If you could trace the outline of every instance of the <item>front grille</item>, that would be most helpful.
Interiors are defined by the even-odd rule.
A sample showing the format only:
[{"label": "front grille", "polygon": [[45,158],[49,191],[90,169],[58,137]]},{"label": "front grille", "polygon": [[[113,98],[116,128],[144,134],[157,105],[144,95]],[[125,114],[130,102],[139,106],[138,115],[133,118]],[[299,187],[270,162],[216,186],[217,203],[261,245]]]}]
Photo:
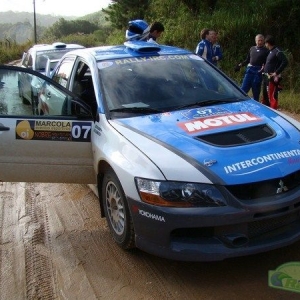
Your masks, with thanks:
[{"label": "front grille", "polygon": [[227,186],[226,187],[230,192],[233,195],[237,198],[241,200],[253,200],[258,198],[265,197],[273,196],[279,193],[292,190],[300,185],[300,170],[284,177],[270,180],[268,180],[252,183],[243,184]]},{"label": "front grille", "polygon": [[264,218],[263,220],[259,220],[241,224],[237,224],[220,226],[211,227],[189,228],[178,228],[172,231],[171,235],[171,239],[185,243],[190,243],[194,240],[196,242],[201,240],[212,243],[213,239],[232,234],[243,236],[247,237],[250,241],[255,239],[256,240],[261,238],[265,241],[269,238],[275,237],[280,235],[280,234],[289,232],[296,226],[300,227],[300,220],[299,211],[295,211],[281,216],[273,216],[269,218]]},{"label": "front grille", "polygon": [[278,217],[275,217],[268,219],[257,221],[252,222],[248,224],[248,236],[250,239],[257,236],[268,233],[280,228],[285,229],[285,226],[291,224],[296,221],[300,221],[299,212],[295,212],[293,213]]},{"label": "front grille", "polygon": [[215,146],[226,147],[243,145],[263,141],[274,137],[276,134],[268,125],[264,124],[262,125],[245,128],[241,128],[241,129],[218,133],[206,135],[198,136],[194,138],[201,141]]}]

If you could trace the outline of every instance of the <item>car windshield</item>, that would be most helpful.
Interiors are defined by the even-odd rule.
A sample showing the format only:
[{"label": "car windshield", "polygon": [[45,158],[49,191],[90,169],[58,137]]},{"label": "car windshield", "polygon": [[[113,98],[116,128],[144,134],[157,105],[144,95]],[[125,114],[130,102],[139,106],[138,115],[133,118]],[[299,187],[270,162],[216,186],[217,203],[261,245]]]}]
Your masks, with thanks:
[{"label": "car windshield", "polygon": [[36,70],[40,71],[44,71],[46,67],[47,61],[48,57],[49,58],[51,62],[51,69],[53,69],[53,68],[61,57],[66,53],[74,49],[65,49],[63,50],[53,50],[41,51],[37,52],[36,57]]},{"label": "car windshield", "polygon": [[238,101],[248,98],[232,83],[227,78],[196,55],[172,55],[167,56],[143,57],[98,62],[98,67],[106,101],[110,111],[125,112],[133,112],[142,111],[150,113],[154,111],[170,111],[195,106],[215,105],[219,103]]}]

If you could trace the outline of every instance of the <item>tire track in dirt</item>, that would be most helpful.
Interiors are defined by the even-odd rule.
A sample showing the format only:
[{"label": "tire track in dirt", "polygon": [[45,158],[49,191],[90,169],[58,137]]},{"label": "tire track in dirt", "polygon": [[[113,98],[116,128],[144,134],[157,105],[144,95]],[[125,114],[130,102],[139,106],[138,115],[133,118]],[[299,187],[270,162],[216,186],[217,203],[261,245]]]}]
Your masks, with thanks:
[{"label": "tire track in dirt", "polygon": [[54,265],[58,274],[59,296],[69,299],[80,298],[87,294],[90,299],[141,299],[145,300],[160,299],[177,299],[176,294],[164,284],[164,275],[159,273],[159,268],[152,264],[152,256],[138,250],[127,252],[119,248],[112,240],[105,219],[101,219],[98,199],[87,186],[62,184],[58,192],[57,185],[51,184],[47,190],[48,198],[56,200],[51,202],[51,207],[49,211],[51,232],[55,257],[59,257]]},{"label": "tire track in dirt", "polygon": [[26,289],[26,299],[55,299],[55,291],[54,287],[55,281],[51,259],[51,244],[48,221],[48,217],[46,209],[42,201],[39,201],[39,192],[35,190],[35,185],[28,183],[26,188],[25,197],[25,205],[26,215],[30,216],[30,221],[27,225],[27,232],[25,236],[25,255]]},{"label": "tire track in dirt", "polygon": [[[68,235],[68,240],[71,244],[74,252],[89,281],[91,287],[97,298],[112,299],[178,299],[176,290],[168,288],[165,284],[164,274],[160,274],[160,268],[151,261],[153,257],[136,249],[132,251],[127,252],[121,249],[115,244],[110,235],[105,219],[100,219],[100,213],[98,200],[94,194],[86,187],[80,187],[81,193],[77,188],[72,188],[72,192],[67,198],[73,199],[69,212],[78,218],[83,221],[81,230],[73,230]],[[61,217],[69,228],[73,227],[75,222],[69,219],[71,215]],[[61,209],[57,208],[57,212],[62,211],[62,206]],[[182,300],[190,298],[187,297],[181,297]],[[84,190],[86,194],[82,194]]]},{"label": "tire track in dirt", "polygon": [[[0,210],[0,230],[1,228],[0,237],[0,271],[1,269],[0,276],[0,291],[5,291],[4,284],[5,286],[5,278],[3,275],[4,271],[3,273],[4,266],[3,261],[5,244],[4,239],[4,232],[3,234],[4,228],[4,221],[5,207],[6,201],[10,201],[11,200],[13,196],[12,193],[4,192],[1,193]],[[5,183],[0,183],[1,186],[5,185],[3,184]],[[1,299],[3,298],[0,295]]]},{"label": "tire track in dirt", "polygon": [[0,183],[0,270],[0,300],[45,299],[72,299],[155,300],[159,299],[194,300],[213,299],[217,300],[230,299],[250,299],[295,299],[294,293],[269,288],[267,282],[269,270],[273,270],[282,263],[300,260],[299,242],[292,246],[267,253],[220,262],[210,263],[176,262],[153,256],[137,249],[128,252],[121,249],[114,243],[104,219],[100,219],[100,213],[98,200],[85,185],[48,184]]},{"label": "tire track in dirt", "polygon": [[24,281],[20,278],[24,277],[24,251],[22,239],[22,228],[18,226],[20,220],[24,214],[24,207],[21,199],[24,199],[24,188],[21,184],[11,183],[4,183],[0,182],[0,229],[0,292],[0,299],[24,299],[25,292],[24,287]]}]

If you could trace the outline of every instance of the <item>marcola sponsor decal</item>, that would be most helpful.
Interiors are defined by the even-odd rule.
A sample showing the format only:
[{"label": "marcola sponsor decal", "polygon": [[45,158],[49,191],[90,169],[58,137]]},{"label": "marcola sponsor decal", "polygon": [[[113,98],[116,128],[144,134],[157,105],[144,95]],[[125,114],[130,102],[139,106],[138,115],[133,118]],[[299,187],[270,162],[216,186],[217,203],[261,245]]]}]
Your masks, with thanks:
[{"label": "marcola sponsor decal", "polygon": [[262,168],[270,166],[280,162],[283,159],[287,159],[288,163],[292,160],[293,161],[299,161],[300,154],[300,150],[298,149],[291,149],[293,150],[289,150],[280,152],[271,153],[241,161],[230,165],[224,166],[224,170],[226,174],[234,173],[238,173],[239,171],[243,170],[243,172],[247,169],[255,167],[255,171],[256,171]]},{"label": "marcola sponsor decal", "polygon": [[88,142],[92,141],[91,140],[91,122],[84,122],[48,120],[16,120],[16,139],[29,140],[36,140],[59,141]]},{"label": "marcola sponsor decal", "polygon": [[243,123],[259,122],[262,119],[248,112],[243,113],[233,113],[227,114],[196,119],[192,121],[182,122],[178,124],[183,130],[189,133],[203,132],[207,130],[230,126]]}]

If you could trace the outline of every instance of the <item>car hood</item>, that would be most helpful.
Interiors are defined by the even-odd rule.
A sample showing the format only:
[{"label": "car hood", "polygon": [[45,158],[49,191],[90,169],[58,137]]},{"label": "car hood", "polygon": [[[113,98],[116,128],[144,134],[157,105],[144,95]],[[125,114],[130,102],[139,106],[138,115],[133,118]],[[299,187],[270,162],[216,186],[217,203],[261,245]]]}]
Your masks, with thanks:
[{"label": "car hood", "polygon": [[[165,113],[127,118],[117,120],[118,130],[122,131],[122,127],[138,133],[184,158],[186,162],[195,165],[200,170],[204,170],[213,182],[223,184],[240,184],[276,178],[281,178],[300,169],[300,134],[298,129],[276,112],[253,100],[248,100],[222,105],[200,107]],[[141,141],[135,134],[130,135],[126,129],[123,134],[137,147],[142,148]],[[151,146],[146,153],[151,159]]]}]

